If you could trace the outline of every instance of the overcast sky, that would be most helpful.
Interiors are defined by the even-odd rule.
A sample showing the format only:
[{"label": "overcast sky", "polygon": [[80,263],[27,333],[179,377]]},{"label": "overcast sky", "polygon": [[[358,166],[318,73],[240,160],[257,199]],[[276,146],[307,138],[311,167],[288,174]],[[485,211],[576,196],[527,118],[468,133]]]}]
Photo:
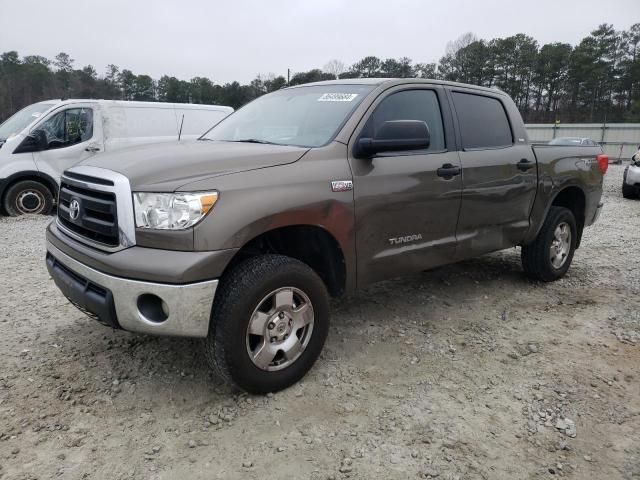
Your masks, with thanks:
[{"label": "overcast sky", "polygon": [[521,32],[532,36],[541,43],[560,41],[575,44],[601,23],[612,23],[619,31],[640,20],[640,0],[532,0],[526,1],[474,0],[264,0],[0,0],[0,51],[17,50],[21,56],[35,54],[53,58],[60,50],[70,54],[77,68],[91,63],[102,76],[108,63],[157,78],[166,73],[186,80],[196,76],[205,76],[222,83],[235,80],[247,83],[259,73],[286,74],[288,68],[295,72],[323,66],[334,57],[349,65],[367,55],[373,55],[383,58],[408,56],[415,62],[434,62],[442,56],[447,42],[470,30],[481,38],[503,37]]}]

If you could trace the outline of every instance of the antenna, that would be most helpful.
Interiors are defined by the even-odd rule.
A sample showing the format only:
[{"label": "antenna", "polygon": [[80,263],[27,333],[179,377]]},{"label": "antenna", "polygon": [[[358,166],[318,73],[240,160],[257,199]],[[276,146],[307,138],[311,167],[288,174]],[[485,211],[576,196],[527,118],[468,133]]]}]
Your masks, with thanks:
[{"label": "antenna", "polygon": [[181,122],[180,127],[178,138],[178,141],[180,141],[181,137],[182,130],[183,128],[184,118],[184,114],[182,114],[182,118]]}]

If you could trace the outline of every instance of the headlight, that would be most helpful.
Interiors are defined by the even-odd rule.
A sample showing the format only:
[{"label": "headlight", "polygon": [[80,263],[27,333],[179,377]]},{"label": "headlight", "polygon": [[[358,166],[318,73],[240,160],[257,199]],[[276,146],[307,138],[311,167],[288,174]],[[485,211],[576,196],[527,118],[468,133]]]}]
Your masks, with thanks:
[{"label": "headlight", "polygon": [[218,198],[218,192],[184,193],[151,193],[141,192],[133,194],[136,225],[139,228],[169,230],[179,230],[188,228],[196,224],[205,217],[215,204]]}]

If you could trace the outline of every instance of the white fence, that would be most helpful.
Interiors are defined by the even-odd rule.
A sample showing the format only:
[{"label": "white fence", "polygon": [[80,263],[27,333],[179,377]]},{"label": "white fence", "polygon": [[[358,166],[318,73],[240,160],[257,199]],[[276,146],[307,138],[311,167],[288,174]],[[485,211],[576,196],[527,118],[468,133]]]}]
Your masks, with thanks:
[{"label": "white fence", "polygon": [[628,159],[635,153],[640,145],[640,123],[614,123],[610,124],[526,124],[529,137],[532,142],[546,142],[558,137],[587,137],[597,142],[603,146],[604,152],[608,154],[611,160]]}]

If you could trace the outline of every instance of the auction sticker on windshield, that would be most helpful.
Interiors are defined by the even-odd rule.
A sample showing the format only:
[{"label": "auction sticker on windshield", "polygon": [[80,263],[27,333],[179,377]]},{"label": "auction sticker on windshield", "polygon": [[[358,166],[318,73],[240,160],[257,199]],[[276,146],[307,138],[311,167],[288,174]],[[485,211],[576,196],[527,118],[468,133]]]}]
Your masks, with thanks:
[{"label": "auction sticker on windshield", "polygon": [[318,101],[323,102],[350,102],[354,100],[358,95],[353,93],[325,93],[318,98]]}]

